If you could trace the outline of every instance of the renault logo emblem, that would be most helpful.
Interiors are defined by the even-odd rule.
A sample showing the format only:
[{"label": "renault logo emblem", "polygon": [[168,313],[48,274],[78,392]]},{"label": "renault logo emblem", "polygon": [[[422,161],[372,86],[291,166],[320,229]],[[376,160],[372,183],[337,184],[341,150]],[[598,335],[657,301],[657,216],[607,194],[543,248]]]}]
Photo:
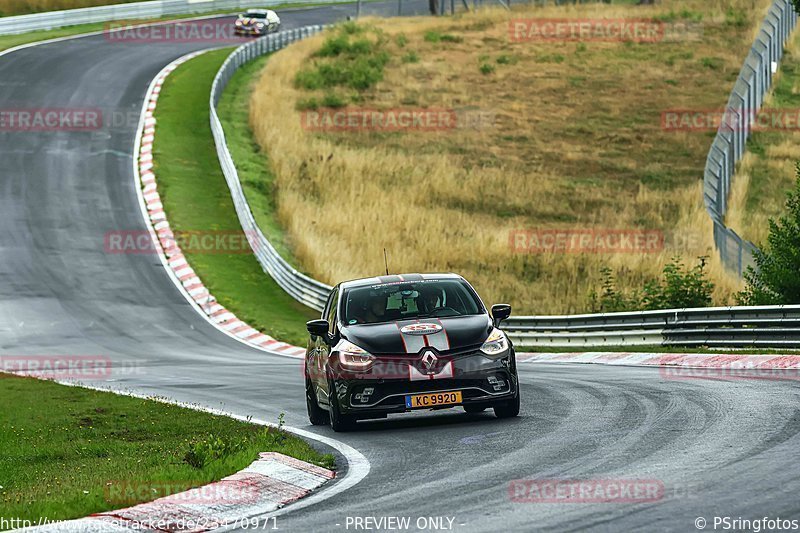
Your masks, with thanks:
[{"label": "renault logo emblem", "polygon": [[436,356],[433,352],[428,350],[429,351],[425,351],[422,357],[422,362],[428,372],[431,373],[436,362],[438,360]]}]

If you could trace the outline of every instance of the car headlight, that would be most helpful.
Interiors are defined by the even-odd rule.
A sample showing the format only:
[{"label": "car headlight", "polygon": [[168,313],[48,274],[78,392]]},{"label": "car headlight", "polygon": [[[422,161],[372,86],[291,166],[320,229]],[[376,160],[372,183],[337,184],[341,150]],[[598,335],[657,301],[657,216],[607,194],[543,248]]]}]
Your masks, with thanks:
[{"label": "car headlight", "polygon": [[506,352],[509,347],[509,343],[507,337],[501,330],[494,328],[485,342],[479,350],[486,355],[492,357],[496,357]]},{"label": "car headlight", "polygon": [[264,26],[264,24],[262,23],[258,23],[255,25],[259,28],[263,28]]},{"label": "car headlight", "polygon": [[353,371],[364,372],[368,371],[371,367],[375,360],[373,356],[358,346],[344,339],[339,342],[335,348],[338,353],[339,362],[342,368]]}]

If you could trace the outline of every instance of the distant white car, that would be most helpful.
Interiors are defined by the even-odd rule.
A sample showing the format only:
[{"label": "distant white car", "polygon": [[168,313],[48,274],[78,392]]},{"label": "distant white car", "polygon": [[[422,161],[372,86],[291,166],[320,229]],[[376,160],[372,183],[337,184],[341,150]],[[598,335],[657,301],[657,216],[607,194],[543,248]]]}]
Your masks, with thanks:
[{"label": "distant white car", "polygon": [[236,35],[247,35],[260,36],[272,32],[278,31],[281,23],[279,16],[273,10],[259,9],[250,9],[244,13],[239,14],[234,24]]}]

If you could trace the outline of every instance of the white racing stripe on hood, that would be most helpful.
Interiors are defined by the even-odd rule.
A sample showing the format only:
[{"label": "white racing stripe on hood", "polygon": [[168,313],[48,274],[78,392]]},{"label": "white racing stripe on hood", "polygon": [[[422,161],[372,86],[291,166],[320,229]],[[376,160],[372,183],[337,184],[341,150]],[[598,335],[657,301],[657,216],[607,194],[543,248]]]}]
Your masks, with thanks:
[{"label": "white racing stripe on hood", "polygon": [[440,352],[446,351],[450,349],[449,340],[443,324],[441,324],[441,321],[437,321],[438,324],[442,326],[442,330],[432,335],[428,335],[427,338],[428,346],[434,348]]},{"label": "white racing stripe on hood", "polygon": [[441,321],[437,320],[431,323],[441,327],[442,329],[435,333],[427,335],[412,334],[403,332],[403,327],[411,325],[424,324],[418,320],[416,323],[406,324],[397,323],[397,326],[403,340],[405,348],[407,354],[416,354],[426,347],[430,347],[440,352],[445,351],[450,349],[449,339],[447,334]]}]

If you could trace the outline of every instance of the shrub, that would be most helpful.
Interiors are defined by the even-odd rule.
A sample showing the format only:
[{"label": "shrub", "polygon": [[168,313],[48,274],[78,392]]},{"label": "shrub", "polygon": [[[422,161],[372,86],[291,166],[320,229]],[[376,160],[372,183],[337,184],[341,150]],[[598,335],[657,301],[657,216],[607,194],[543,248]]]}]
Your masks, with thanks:
[{"label": "shrub", "polygon": [[480,72],[485,75],[491,74],[495,71],[495,67],[492,65],[488,63],[484,63],[480,65]]},{"label": "shrub", "polygon": [[516,56],[511,56],[507,54],[503,54],[499,56],[498,56],[496,60],[498,64],[506,65],[513,64],[517,63],[518,59]]},{"label": "shrub", "polygon": [[202,440],[191,442],[187,451],[184,456],[184,462],[195,468],[201,468],[213,461],[229,456],[242,450],[244,446],[244,442],[225,440],[212,434]]},{"label": "shrub", "polygon": [[334,108],[345,107],[346,103],[342,97],[335,93],[330,92],[325,94],[322,100],[321,104],[323,107]]},{"label": "shrub", "polygon": [[352,35],[364,35],[365,29],[351,30],[349,23],[340,27],[339,32],[327,38],[313,56],[319,59],[312,67],[299,70],[295,76],[294,83],[296,87],[314,91],[340,86],[361,90],[367,89],[383,79],[383,70],[389,59],[389,54],[381,49],[385,43],[385,38],[378,30],[374,32],[376,37],[363,36],[351,41]]},{"label": "shrub", "polygon": [[418,55],[414,52],[413,51],[404,55],[401,59],[403,63],[416,63],[420,60],[419,59]]},{"label": "shrub", "polygon": [[426,42],[430,42],[434,43],[443,42],[459,43],[463,41],[463,37],[451,34],[443,34],[432,30],[428,31],[424,34],[424,39]]},{"label": "shrub", "polygon": [[602,285],[599,294],[594,291],[589,295],[592,309],[596,312],[610,312],[682,308],[705,307],[711,304],[714,285],[707,277],[706,264],[706,257],[698,257],[698,265],[687,269],[679,258],[674,258],[663,269],[661,278],[646,283],[641,291],[636,291],[626,294],[618,291],[616,280],[610,268],[606,267],[601,268]]},{"label": "shrub", "polygon": [[434,31],[430,30],[432,31],[427,31],[424,35],[424,41],[429,42],[437,43],[441,41],[441,34],[438,32]]},{"label": "shrub", "polygon": [[744,276],[747,287],[736,296],[741,305],[768,305],[800,303],[800,163],[796,167],[796,183],[794,191],[787,192],[786,212],[776,220],[770,219],[767,243],[754,253],[755,268],[748,267]]}]

